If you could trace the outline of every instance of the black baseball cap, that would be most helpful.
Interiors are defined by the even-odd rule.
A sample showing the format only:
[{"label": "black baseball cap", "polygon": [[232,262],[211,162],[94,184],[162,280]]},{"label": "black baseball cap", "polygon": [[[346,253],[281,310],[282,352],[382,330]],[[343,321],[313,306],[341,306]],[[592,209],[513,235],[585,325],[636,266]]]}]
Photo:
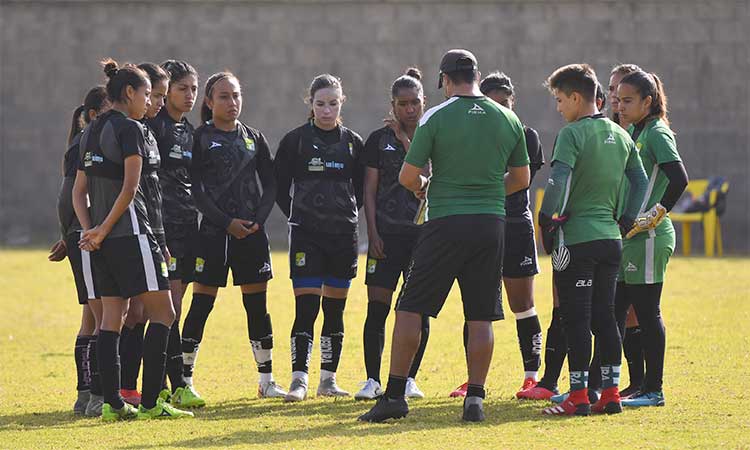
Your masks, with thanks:
[{"label": "black baseball cap", "polygon": [[463,49],[453,49],[446,52],[441,59],[439,80],[438,85],[438,89],[442,88],[442,74],[466,70],[478,70],[478,64],[475,56],[470,51]]}]

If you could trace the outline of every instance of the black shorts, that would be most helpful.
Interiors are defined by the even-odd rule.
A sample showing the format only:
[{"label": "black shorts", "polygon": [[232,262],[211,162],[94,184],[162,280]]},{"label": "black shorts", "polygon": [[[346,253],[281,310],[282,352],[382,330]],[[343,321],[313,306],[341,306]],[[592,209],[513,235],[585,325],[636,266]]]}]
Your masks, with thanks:
[{"label": "black shorts", "polygon": [[149,234],[135,235],[105,239],[99,250],[92,253],[93,273],[97,293],[102,297],[121,297],[127,299],[149,291],[169,290],[168,271],[161,250],[153,235]]},{"label": "black shorts", "polygon": [[79,249],[80,231],[66,235],[65,240],[68,259],[73,273],[75,285],[77,291],[78,303],[82,305],[87,304],[89,299],[99,299],[94,284],[90,252]]},{"label": "black shorts", "polygon": [[533,276],[539,273],[539,269],[537,259],[537,250],[535,240],[533,222],[524,218],[514,218],[506,218],[505,233],[505,248],[503,266],[503,277],[512,278],[524,278]]},{"label": "black shorts", "polygon": [[553,280],[557,290],[560,304],[564,311],[571,304],[588,304],[598,308],[607,308],[614,305],[616,285],[622,251],[621,240],[597,240],[563,247],[569,253],[565,255],[565,250],[556,249],[553,253]]},{"label": "black shorts", "polygon": [[376,259],[369,253],[367,259],[365,284],[369,286],[378,287],[395,290],[402,274],[406,276],[411,260],[412,253],[417,241],[417,234],[412,236],[406,235],[382,235],[385,257],[384,259]]},{"label": "black shorts", "polygon": [[170,262],[168,260],[169,280],[181,280],[183,284],[188,284],[194,280],[195,260],[195,251],[198,229],[196,224],[165,224],[166,241],[170,254]]},{"label": "black shorts", "polygon": [[297,226],[291,226],[289,251],[290,265],[290,278],[315,277],[331,277],[350,280],[356,277],[358,252],[357,245],[357,234],[329,234],[317,232],[309,232]]},{"label": "black shorts", "polygon": [[461,290],[465,321],[494,321],[503,319],[501,285],[505,219],[496,215],[476,215],[450,216],[428,221],[422,229],[413,253],[411,265],[401,290],[396,309],[437,317],[455,280],[457,279]]},{"label": "black shorts", "polygon": [[266,282],[273,277],[272,272],[269,241],[264,230],[260,230],[242,239],[237,239],[229,235],[199,232],[197,240],[195,264],[195,282],[214,287],[226,287],[229,269],[232,269],[233,284],[236,286]]}]

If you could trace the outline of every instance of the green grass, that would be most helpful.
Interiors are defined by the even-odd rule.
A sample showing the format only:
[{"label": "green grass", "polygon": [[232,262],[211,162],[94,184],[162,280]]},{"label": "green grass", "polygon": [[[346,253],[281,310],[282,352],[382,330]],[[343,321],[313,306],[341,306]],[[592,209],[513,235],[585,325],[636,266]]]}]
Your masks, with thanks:
[{"label": "green grass", "polygon": [[[488,383],[487,422],[467,425],[460,421],[461,401],[447,398],[447,393],[466,378],[461,339],[462,317],[457,289],[453,291],[439,319],[433,322],[431,339],[417,380],[428,398],[411,402],[412,411],[406,419],[390,424],[362,424],[355,419],[372,404],[352,400],[312,399],[295,405],[255,398],[257,377],[247,339],[239,289],[223,290],[208,323],[195,377],[196,386],[210,404],[198,412],[194,421],[101,424],[98,420],[75,418],[70,411],[74,399],[75,377],[72,351],[80,313],[67,263],[49,264],[43,251],[2,251],[0,335],[0,448],[181,448],[393,448],[750,448],[747,379],[750,368],[750,306],[750,259],[674,258],[662,302],[669,334],[665,380],[667,407],[624,411],[622,415],[581,418],[543,418],[539,413],[545,402],[518,402],[513,396],[523,377],[512,319],[495,324],[495,353]],[[277,336],[274,363],[276,380],[287,387],[290,380],[289,335],[294,309],[285,254],[274,254],[276,279],[270,283],[269,306]],[[364,376],[360,335],[367,305],[362,276],[354,281],[346,312],[346,341],[339,372],[340,385],[353,392]],[[545,330],[551,310],[550,270],[547,258],[543,258],[543,273],[536,281],[536,304]],[[316,344],[311,365],[311,391],[317,387],[319,352]],[[394,315],[388,318],[388,341]],[[382,367],[386,376],[388,356]]]}]

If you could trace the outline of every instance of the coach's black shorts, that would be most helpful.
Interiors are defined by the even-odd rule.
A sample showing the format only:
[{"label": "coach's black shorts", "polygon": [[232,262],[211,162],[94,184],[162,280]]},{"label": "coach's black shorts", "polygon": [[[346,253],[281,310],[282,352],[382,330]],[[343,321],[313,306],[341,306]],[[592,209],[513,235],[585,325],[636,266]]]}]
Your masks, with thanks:
[{"label": "coach's black shorts", "polygon": [[365,284],[369,286],[378,287],[395,290],[402,273],[405,277],[410,264],[412,253],[417,241],[417,235],[381,235],[384,245],[385,258],[377,259],[369,253],[367,259]]},{"label": "coach's black shorts", "polygon": [[533,221],[520,217],[506,217],[505,232],[505,243],[503,267],[503,277],[512,278],[524,278],[533,276],[539,273],[537,258],[537,250],[535,241]]},{"label": "coach's black shorts", "polygon": [[170,261],[168,261],[169,280],[180,280],[185,284],[189,283],[194,280],[195,260],[195,250],[198,233],[197,224],[172,224],[164,223],[167,244],[170,254]]},{"label": "coach's black shorts", "polygon": [[357,268],[357,234],[329,234],[317,232],[309,232],[297,226],[291,226],[290,235],[290,278],[315,277],[331,277],[343,279],[355,279]]},{"label": "coach's black shorts", "polygon": [[117,297],[130,298],[146,292],[165,290],[169,290],[168,271],[161,250],[153,235],[149,234],[142,234],[129,236],[104,239],[99,250],[92,253],[94,281],[97,293],[102,297]]},{"label": "coach's black shorts", "polygon": [[202,228],[198,234],[196,250],[195,267],[195,282],[209,286],[226,287],[229,268],[232,272],[233,284],[236,286],[266,282],[273,277],[268,237],[262,228],[242,239],[237,239],[228,234],[207,232]]},{"label": "coach's black shorts", "polygon": [[437,317],[456,278],[460,286],[465,320],[474,321],[493,321],[503,319],[501,284],[504,243],[504,218],[493,215],[476,214],[450,216],[428,221],[422,229],[413,253],[411,265],[401,291],[396,309]]},{"label": "coach's black shorts", "polygon": [[622,251],[621,240],[598,240],[566,246],[553,252],[553,280],[558,292],[558,297],[563,311],[576,304],[596,304],[595,309],[606,308],[614,304],[617,277]]},{"label": "coach's black shorts", "polygon": [[88,300],[99,298],[94,285],[90,252],[79,249],[80,232],[69,233],[65,238],[68,259],[73,273],[79,305],[87,304]]}]

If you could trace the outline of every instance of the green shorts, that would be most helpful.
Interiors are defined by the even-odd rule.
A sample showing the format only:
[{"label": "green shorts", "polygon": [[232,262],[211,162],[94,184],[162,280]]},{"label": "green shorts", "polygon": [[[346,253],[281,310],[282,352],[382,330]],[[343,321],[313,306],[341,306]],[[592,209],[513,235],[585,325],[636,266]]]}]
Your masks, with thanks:
[{"label": "green shorts", "polygon": [[654,284],[663,282],[669,258],[673,253],[675,245],[675,233],[652,236],[648,236],[644,233],[644,237],[638,236],[633,239],[623,240],[622,257],[617,281],[629,284]]}]

